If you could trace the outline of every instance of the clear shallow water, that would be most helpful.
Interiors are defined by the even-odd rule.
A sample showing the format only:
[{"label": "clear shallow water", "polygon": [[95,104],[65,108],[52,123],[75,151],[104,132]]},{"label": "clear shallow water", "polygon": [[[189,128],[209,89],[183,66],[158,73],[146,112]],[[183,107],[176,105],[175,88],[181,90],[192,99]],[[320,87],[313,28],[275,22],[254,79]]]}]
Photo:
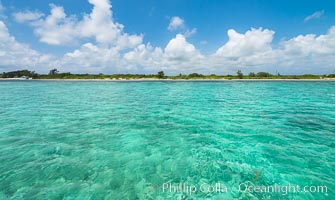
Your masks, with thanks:
[{"label": "clear shallow water", "polygon": [[[335,82],[129,82],[125,83],[107,82],[0,82],[0,199],[250,199],[335,199]],[[303,186],[324,185],[328,186],[328,194],[321,193],[291,194],[273,193],[242,193],[229,189],[241,183],[247,183],[252,185],[297,184]],[[228,187],[227,193],[203,193],[198,191],[191,195],[186,192],[162,192],[162,184],[167,182],[172,184],[185,183],[198,186],[203,183],[214,184],[219,182]]]}]

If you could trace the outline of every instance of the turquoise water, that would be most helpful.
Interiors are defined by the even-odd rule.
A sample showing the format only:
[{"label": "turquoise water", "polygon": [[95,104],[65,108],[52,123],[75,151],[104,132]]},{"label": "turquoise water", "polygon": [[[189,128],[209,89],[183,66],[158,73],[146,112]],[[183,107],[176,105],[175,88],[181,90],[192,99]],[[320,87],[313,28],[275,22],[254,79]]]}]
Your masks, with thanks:
[{"label": "turquoise water", "polygon": [[[0,88],[0,199],[162,199],[335,199],[335,82],[121,82],[44,82],[40,81],[8,82],[2,81]],[[242,183],[257,186],[297,184],[301,186],[328,186],[328,192],[308,193],[287,193],[245,192],[237,191],[236,187]],[[197,191],[192,194],[186,191],[163,191],[163,186],[166,182],[175,185],[182,183],[197,186]],[[200,191],[200,184],[211,184],[222,183],[228,188],[227,192],[217,192]]]}]

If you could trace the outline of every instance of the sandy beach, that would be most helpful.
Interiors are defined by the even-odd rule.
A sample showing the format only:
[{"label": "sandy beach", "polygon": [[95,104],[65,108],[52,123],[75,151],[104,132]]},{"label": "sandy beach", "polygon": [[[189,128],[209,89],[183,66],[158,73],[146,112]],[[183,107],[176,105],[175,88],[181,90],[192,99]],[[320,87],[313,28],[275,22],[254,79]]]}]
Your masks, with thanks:
[{"label": "sandy beach", "polygon": [[0,78],[0,81],[68,81],[72,82],[85,81],[112,82],[147,82],[145,81],[152,82],[175,82],[173,81],[180,82],[221,82],[221,81],[225,82],[236,81],[250,82],[257,81],[255,82],[264,81],[290,81],[294,82],[305,81],[313,81],[317,82],[322,81],[335,81],[335,78],[314,79],[154,79],[150,78],[144,79],[31,79],[11,78]]}]

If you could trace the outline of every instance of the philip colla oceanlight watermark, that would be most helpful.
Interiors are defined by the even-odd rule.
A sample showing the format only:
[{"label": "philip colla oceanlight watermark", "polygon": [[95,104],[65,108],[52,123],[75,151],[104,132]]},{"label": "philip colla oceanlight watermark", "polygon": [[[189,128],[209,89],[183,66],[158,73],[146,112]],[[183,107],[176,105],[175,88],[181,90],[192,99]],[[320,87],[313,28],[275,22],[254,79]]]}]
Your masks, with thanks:
[{"label": "philip colla oceanlight watermark", "polygon": [[255,185],[248,182],[238,184],[240,185],[236,185],[229,187],[221,182],[211,184],[205,183],[193,184],[189,184],[185,182],[180,183],[162,183],[162,193],[185,193],[191,196],[196,193],[227,193],[232,191],[242,193],[281,193],[282,195],[286,195],[290,193],[324,193],[326,196],[328,192],[328,186],[302,186],[294,184],[280,185],[281,184],[267,185]]}]

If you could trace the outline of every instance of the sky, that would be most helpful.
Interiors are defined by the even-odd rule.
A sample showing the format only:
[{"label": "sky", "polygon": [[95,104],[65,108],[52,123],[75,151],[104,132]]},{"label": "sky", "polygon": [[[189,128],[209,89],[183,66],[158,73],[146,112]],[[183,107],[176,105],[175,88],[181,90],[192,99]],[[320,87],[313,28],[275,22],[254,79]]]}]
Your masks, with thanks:
[{"label": "sky", "polygon": [[331,0],[289,0],[242,0],[238,1],[230,0],[78,0],[0,0],[0,71],[11,71],[24,69],[33,70],[39,73],[47,73],[50,69],[55,68],[62,72],[81,73],[156,73],[161,70],[170,75],[182,73],[223,74],[236,74],[237,69],[245,73],[262,71],[285,74],[324,74],[335,73],[335,2]]}]

